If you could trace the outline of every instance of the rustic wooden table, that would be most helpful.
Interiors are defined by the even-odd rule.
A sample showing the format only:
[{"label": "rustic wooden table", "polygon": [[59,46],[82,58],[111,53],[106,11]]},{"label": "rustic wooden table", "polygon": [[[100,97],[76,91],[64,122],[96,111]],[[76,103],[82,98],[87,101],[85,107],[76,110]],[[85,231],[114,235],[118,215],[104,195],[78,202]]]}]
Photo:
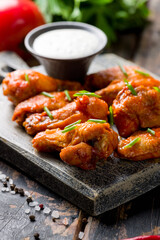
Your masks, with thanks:
[{"label": "rustic wooden table", "polygon": [[[6,192],[0,192],[0,240],[19,240],[21,239],[30,240],[34,239],[34,233],[40,233],[40,239],[47,240],[76,240],[80,239],[87,240],[115,240],[142,235],[153,235],[160,234],[160,224],[159,220],[160,206],[160,186],[138,198],[127,203],[98,217],[93,217],[89,216],[85,213],[68,202],[25,175],[25,173],[20,172],[13,166],[8,165],[3,159],[0,159],[0,175],[3,173],[10,177],[14,182],[18,188],[22,188],[26,191],[29,191],[35,201],[43,204],[52,210],[58,210],[60,217],[54,221],[51,216],[43,214],[42,211],[36,213],[32,211],[36,217],[36,221],[32,222],[29,220],[29,216],[24,211],[29,208],[25,197],[23,197],[18,194],[14,195]],[[133,61],[160,76],[160,40],[160,5],[158,0],[152,0],[150,3],[150,8],[152,12],[151,19],[152,22],[147,26],[143,33],[135,34],[126,34],[120,37],[118,43],[107,51],[115,53],[116,54]],[[0,182],[0,188],[2,188],[2,182]]]}]

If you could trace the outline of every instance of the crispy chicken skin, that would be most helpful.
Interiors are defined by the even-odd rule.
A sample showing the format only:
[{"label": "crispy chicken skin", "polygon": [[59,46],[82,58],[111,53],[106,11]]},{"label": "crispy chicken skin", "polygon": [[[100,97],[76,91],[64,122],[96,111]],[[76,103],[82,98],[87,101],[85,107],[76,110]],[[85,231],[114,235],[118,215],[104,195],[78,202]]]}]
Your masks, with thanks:
[{"label": "crispy chicken skin", "polygon": [[132,94],[128,87],[123,88],[123,90],[119,92],[119,93],[116,98],[113,102],[112,109],[113,107],[114,121],[115,123],[119,132],[120,136],[124,137],[128,137],[129,136],[140,128],[153,127],[159,127],[160,125],[160,93],[154,89],[149,87],[140,86],[135,88],[136,93],[138,94],[136,96]]},{"label": "crispy chicken skin", "polygon": [[71,165],[74,165],[86,170],[90,169],[94,169],[96,162],[100,159],[105,159],[109,157],[109,156],[114,150],[117,146],[118,142],[118,135],[110,127],[108,123],[103,124],[90,122],[86,122],[81,124],[77,124],[75,129],[65,133],[62,133],[61,129],[46,130],[46,131],[38,133],[32,140],[33,146],[35,148],[39,151],[50,152],[54,152],[55,150],[62,151],[60,154],[61,159]]},{"label": "crispy chicken skin", "polygon": [[52,111],[53,120],[51,120],[45,112],[44,112],[40,114],[39,113],[33,114],[27,118],[23,124],[28,134],[33,135],[37,133],[38,132],[43,131],[47,129],[61,128],[62,129],[66,126],[80,119],[83,122],[87,121],[90,118],[102,119],[107,120],[108,110],[108,105],[102,100],[95,97],[89,97],[85,95],[82,97],[77,99],[63,107],[57,110]]},{"label": "crispy chicken skin", "polygon": [[[156,158],[160,157],[160,128],[154,128],[151,130],[155,131],[155,135],[152,135],[146,131],[138,131],[126,139],[125,140],[121,140],[118,145],[117,152],[118,157],[125,159],[133,160],[134,161],[138,161],[147,159]],[[140,139],[136,144],[129,148],[125,148],[125,146],[135,139],[137,138],[138,136]]]},{"label": "crispy chicken skin", "polygon": [[[56,79],[53,78],[37,72],[33,70],[18,70],[7,74],[6,78],[2,81],[3,93],[5,95],[9,97],[7,98],[15,104],[13,105],[16,105],[21,102],[29,98],[38,94],[43,91],[61,91],[66,89],[71,90],[75,90],[82,89],[82,87],[80,83],[76,82],[65,81]],[[29,81],[26,81],[25,79],[26,73],[28,76]]]},{"label": "crispy chicken skin", "polygon": [[[64,92],[51,92],[49,93],[55,97],[53,98],[51,98],[40,94],[26,100],[18,104],[15,109],[13,115],[12,120],[17,122],[18,124],[22,125],[22,124],[27,116],[34,113],[40,113],[44,111],[44,106],[46,106],[51,112],[51,110],[55,110],[63,107],[70,102],[67,98]],[[69,91],[69,94],[72,100],[76,97],[73,96],[76,91]]]}]

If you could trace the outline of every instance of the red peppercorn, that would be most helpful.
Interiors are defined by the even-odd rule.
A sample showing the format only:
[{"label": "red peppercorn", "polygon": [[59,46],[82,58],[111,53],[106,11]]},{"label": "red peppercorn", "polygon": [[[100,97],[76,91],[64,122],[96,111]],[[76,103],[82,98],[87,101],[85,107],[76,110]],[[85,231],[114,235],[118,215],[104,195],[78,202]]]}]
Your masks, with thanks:
[{"label": "red peppercorn", "polygon": [[44,209],[44,205],[43,204],[39,204],[40,209],[43,210]]}]

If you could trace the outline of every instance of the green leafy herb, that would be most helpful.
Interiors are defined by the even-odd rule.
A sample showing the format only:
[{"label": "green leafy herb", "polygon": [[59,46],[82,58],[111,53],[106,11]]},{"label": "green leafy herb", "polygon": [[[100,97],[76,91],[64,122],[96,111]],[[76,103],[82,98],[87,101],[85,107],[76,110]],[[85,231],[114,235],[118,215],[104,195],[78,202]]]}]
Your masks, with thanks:
[{"label": "green leafy herb", "polygon": [[91,122],[100,123],[106,123],[106,120],[96,119],[88,119],[87,122]]},{"label": "green leafy herb", "polygon": [[135,72],[147,77],[151,76],[150,75],[149,73],[143,72],[144,71],[135,70]]},{"label": "green leafy herb", "polygon": [[160,88],[156,87],[153,87],[153,89],[154,89],[159,92],[160,92]]},{"label": "green leafy herb", "polygon": [[78,97],[76,96],[81,96],[85,95],[93,97],[101,98],[101,96],[96,94],[92,92],[89,92],[85,90],[82,90],[78,92],[73,95],[73,96]]},{"label": "green leafy herb", "polygon": [[142,139],[139,137],[136,138],[128,144],[125,146],[123,147],[125,148],[129,148],[133,146]]},{"label": "green leafy herb", "polygon": [[131,84],[125,79],[124,78],[124,83],[125,81],[126,85],[133,95],[137,95],[137,93]]},{"label": "green leafy herb", "polygon": [[72,101],[72,100],[69,94],[68,90],[65,90],[64,92],[68,100],[68,101]]},{"label": "green leafy herb", "polygon": [[47,114],[51,120],[53,120],[53,116],[47,107],[45,105],[44,110]]},{"label": "green leafy herb", "polygon": [[149,128],[148,127],[147,132],[150,133],[151,135],[155,135],[155,131]]},{"label": "green leafy herb", "polygon": [[42,93],[41,91],[41,94],[50,98],[54,98],[54,96],[53,95],[48,93],[48,92],[43,91]]},{"label": "green leafy herb", "polygon": [[123,66],[119,64],[119,66],[121,70],[126,77],[128,77],[128,75],[126,71]]},{"label": "green leafy herb", "polygon": [[110,125],[113,125],[114,124],[113,115],[113,109],[111,105],[109,108],[110,116],[109,114],[110,121]]},{"label": "green leafy herb", "polygon": [[25,82],[26,80],[29,84],[30,80],[29,82],[29,78],[28,74],[25,73]]},{"label": "green leafy herb", "polygon": [[77,124],[81,123],[81,120],[79,120],[71,124],[66,126],[64,129],[70,128],[71,127]]},{"label": "green leafy herb", "polygon": [[73,126],[66,128],[60,132],[64,133],[68,132],[78,127],[76,126]]}]

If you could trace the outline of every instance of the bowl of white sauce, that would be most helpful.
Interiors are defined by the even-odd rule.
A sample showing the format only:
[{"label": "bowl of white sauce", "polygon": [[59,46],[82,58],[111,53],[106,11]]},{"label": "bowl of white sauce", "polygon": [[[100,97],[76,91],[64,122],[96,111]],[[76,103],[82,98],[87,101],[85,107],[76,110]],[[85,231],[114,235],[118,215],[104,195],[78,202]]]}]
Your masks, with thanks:
[{"label": "bowl of white sauce", "polygon": [[27,49],[33,56],[37,58],[40,63],[45,67],[47,74],[55,78],[66,80],[83,81],[90,65],[95,56],[101,52],[105,47],[107,42],[107,38],[104,32],[97,28],[91,25],[79,22],[57,22],[43,25],[34,29],[28,33],[25,39],[25,45]]}]

